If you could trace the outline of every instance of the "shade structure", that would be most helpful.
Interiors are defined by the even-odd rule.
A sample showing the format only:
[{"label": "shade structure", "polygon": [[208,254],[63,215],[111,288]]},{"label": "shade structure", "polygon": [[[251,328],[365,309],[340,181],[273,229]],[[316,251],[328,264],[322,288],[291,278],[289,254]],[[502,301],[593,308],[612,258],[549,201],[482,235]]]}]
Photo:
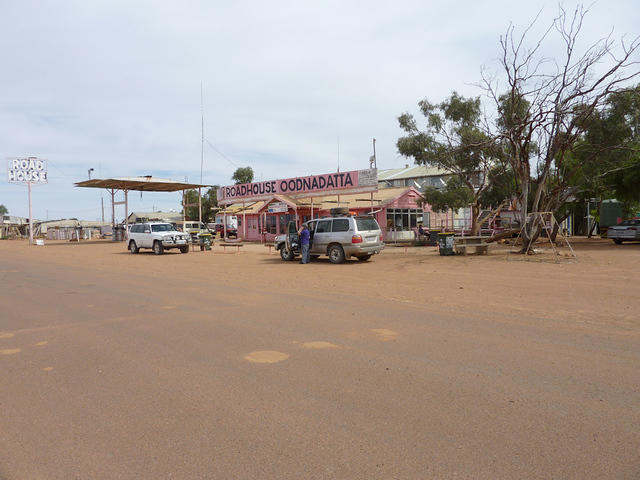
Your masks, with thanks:
[{"label": "shade structure", "polygon": [[208,187],[208,185],[194,184],[165,179],[149,176],[141,176],[137,177],[127,177],[100,179],[92,179],[75,183],[75,187],[96,188],[101,188],[118,190],[158,192],[173,192]]},{"label": "shade structure", "polygon": [[[174,192],[194,189],[198,190],[199,209],[201,222],[201,194],[200,189],[209,185],[194,184],[166,179],[156,178],[150,176],[127,177],[100,179],[91,179],[84,181],[75,183],[75,187],[108,189],[110,191],[112,207],[112,230],[114,234],[113,238],[115,239],[115,205],[124,205],[125,211],[125,239],[128,234],[128,191],[135,191],[158,192]],[[124,191],[124,201],[120,202],[115,201],[115,191]],[[186,207],[191,205],[184,203],[185,197],[183,193],[183,220],[185,219]]]}]

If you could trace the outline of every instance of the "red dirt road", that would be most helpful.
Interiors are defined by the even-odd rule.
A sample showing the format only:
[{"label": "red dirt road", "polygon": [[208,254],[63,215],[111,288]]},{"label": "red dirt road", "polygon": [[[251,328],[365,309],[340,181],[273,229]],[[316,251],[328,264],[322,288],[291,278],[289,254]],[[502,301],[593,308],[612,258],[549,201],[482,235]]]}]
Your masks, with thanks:
[{"label": "red dirt road", "polygon": [[389,248],[369,262],[332,265],[323,259],[308,265],[285,263],[261,245],[246,245],[240,255],[204,252],[129,255],[122,244],[100,243],[74,244],[49,242],[45,247],[30,247],[22,242],[0,241],[0,479],[266,479],[593,478],[640,479],[640,244],[615,245],[599,239],[575,241],[578,262],[559,264],[506,257],[499,247],[485,257],[440,257],[433,248]]}]

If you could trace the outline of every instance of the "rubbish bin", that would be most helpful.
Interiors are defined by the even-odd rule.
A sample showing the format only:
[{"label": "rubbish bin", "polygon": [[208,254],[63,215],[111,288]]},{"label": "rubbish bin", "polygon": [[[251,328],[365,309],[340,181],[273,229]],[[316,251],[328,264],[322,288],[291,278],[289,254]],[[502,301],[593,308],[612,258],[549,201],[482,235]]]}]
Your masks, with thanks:
[{"label": "rubbish bin", "polygon": [[208,251],[211,250],[211,239],[212,235],[208,233],[201,233],[197,236],[199,236],[199,240],[200,246],[201,251],[206,250]]},{"label": "rubbish bin", "polygon": [[438,229],[430,229],[429,232],[428,244],[432,246],[434,246],[438,245],[438,236],[442,230]]},{"label": "rubbish bin", "polygon": [[444,256],[453,255],[455,254],[454,247],[454,239],[455,233],[438,233],[438,243],[439,251],[440,255]]},{"label": "rubbish bin", "polygon": [[125,239],[125,230],[123,226],[117,226],[116,225],[112,232],[112,241],[117,241],[117,242],[126,240]]}]

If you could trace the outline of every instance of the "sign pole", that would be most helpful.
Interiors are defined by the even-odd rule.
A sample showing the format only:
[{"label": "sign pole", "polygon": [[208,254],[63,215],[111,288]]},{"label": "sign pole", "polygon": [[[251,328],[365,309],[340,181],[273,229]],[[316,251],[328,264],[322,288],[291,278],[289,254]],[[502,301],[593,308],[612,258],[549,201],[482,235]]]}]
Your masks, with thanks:
[{"label": "sign pole", "polygon": [[28,188],[28,192],[29,214],[29,244],[33,246],[33,228],[32,205],[32,182],[27,182]]},{"label": "sign pole", "polygon": [[22,184],[26,183],[28,187],[29,219],[29,245],[34,244],[33,233],[32,189],[32,184],[44,184],[48,183],[47,172],[47,160],[34,157],[25,157],[23,158],[11,158],[7,159],[7,174],[9,183],[18,183]]}]

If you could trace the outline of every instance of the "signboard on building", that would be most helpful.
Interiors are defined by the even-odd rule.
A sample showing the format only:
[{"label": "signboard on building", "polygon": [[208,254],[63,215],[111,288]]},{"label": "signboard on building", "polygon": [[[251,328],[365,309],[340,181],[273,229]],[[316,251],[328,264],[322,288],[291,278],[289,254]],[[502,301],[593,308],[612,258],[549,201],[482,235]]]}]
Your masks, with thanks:
[{"label": "signboard on building", "polygon": [[19,183],[44,184],[48,183],[47,172],[47,162],[45,159],[41,159],[34,157],[29,157],[25,158],[11,158],[7,160],[7,169],[8,181],[11,183]]},{"label": "signboard on building", "polygon": [[287,195],[295,198],[322,195],[357,193],[364,192],[374,192],[378,190],[377,169],[367,169],[354,171],[308,176],[221,187],[217,192],[219,204],[226,204],[264,200],[278,194]]},{"label": "signboard on building", "polygon": [[282,202],[273,202],[268,205],[267,210],[268,208],[268,213],[284,213],[288,212],[289,207],[286,203]]}]

